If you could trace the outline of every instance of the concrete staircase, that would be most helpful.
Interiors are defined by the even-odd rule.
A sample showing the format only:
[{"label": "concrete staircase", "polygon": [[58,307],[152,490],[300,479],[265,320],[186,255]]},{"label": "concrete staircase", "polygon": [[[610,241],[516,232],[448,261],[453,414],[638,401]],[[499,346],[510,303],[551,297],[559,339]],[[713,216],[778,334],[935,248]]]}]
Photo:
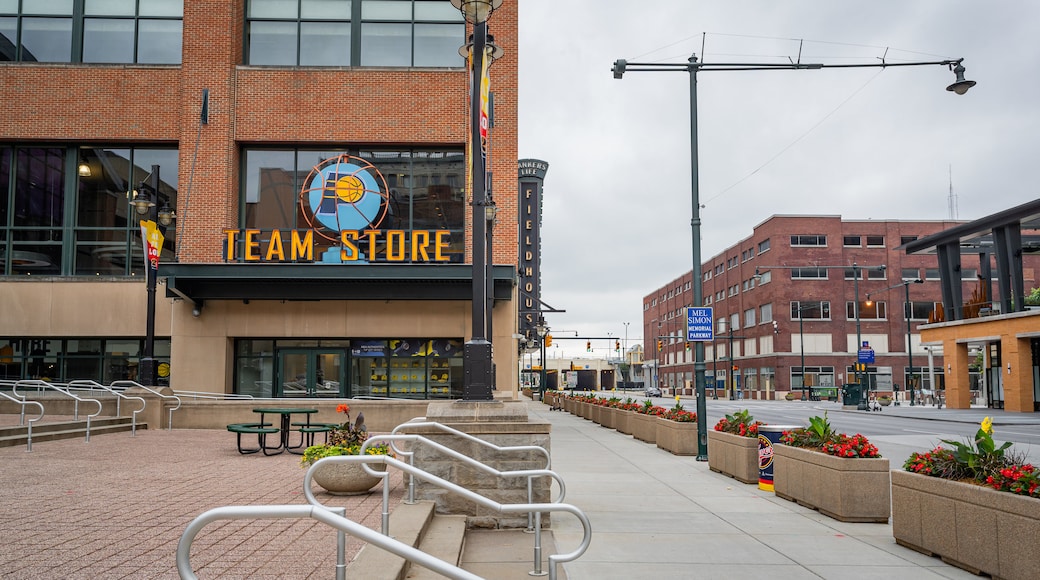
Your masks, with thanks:
[{"label": "concrete staircase", "polygon": [[[86,437],[86,420],[78,421],[61,421],[38,423],[33,426],[33,444],[54,440]],[[91,436],[120,432],[129,432],[132,428],[132,419],[128,417],[106,417],[91,420],[90,429]],[[14,426],[12,427],[0,427],[0,447],[7,447],[27,444],[28,434],[28,426]],[[147,429],[147,424],[138,422],[137,429]]]}]

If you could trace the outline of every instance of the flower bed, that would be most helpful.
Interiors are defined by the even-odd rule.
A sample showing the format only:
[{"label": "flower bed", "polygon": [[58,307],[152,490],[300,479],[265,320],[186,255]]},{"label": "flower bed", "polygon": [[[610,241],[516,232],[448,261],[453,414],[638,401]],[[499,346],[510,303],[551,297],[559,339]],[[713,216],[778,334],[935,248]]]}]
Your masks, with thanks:
[{"label": "flower bed", "polygon": [[939,447],[924,453],[915,453],[904,463],[903,470],[892,472],[893,534],[897,543],[942,559],[973,572],[1011,580],[1040,578],[1040,551],[1035,550],[1036,538],[1040,537],[1040,479],[1035,468],[1009,449],[1010,442],[997,447],[992,437],[992,421],[987,417],[982,423],[973,440],[966,443],[944,440],[951,448]]},{"label": "flower bed", "polygon": [[658,447],[676,455],[694,455],[698,454],[697,421],[696,414],[682,408],[681,404],[677,402],[675,406],[661,414],[656,425],[655,442]]},{"label": "flower bed", "polygon": [[762,422],[753,420],[747,409],[726,416],[717,423],[712,431],[708,431],[708,463],[711,470],[730,476],[744,483],[753,484],[757,483],[759,478],[759,452],[758,429]]},{"label": "flower bed", "polygon": [[649,443],[656,444],[657,430],[657,417],[665,412],[665,408],[654,405],[648,399],[629,419],[633,437],[639,440]]}]

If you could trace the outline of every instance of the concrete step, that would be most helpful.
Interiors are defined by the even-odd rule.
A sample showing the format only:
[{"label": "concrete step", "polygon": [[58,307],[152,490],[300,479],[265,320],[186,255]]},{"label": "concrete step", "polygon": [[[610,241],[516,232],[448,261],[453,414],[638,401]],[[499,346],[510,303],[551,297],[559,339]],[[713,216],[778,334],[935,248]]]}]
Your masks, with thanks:
[{"label": "concrete step", "polygon": [[[403,580],[407,571],[407,560],[372,545],[365,545],[352,562],[347,565],[347,578],[363,578],[367,580]],[[389,530],[392,538],[414,547],[419,546],[423,534],[429,526],[434,517],[435,504],[431,501],[421,501],[411,505],[402,503],[392,508],[389,519]]]},{"label": "concrete step", "polygon": [[[86,420],[81,421],[64,421],[34,424],[33,429],[33,443],[62,439],[77,438],[86,438]],[[90,436],[112,433],[127,432],[132,430],[132,419],[128,417],[119,418],[99,418],[90,421]],[[27,444],[28,438],[28,426],[15,426],[11,427],[0,428],[0,447],[8,447]],[[139,422],[136,429],[146,429],[148,424]]]},{"label": "concrete step", "polygon": [[[419,544],[419,549],[441,560],[457,566],[460,564],[466,535],[466,516],[460,515],[434,515],[423,534]],[[409,580],[436,580],[444,577],[422,566],[410,564],[405,578]]]}]

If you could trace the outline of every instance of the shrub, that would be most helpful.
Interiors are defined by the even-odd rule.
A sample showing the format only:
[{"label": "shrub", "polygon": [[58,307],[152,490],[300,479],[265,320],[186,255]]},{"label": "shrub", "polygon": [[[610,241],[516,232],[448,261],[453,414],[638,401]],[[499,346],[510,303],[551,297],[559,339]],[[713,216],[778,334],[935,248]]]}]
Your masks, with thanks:
[{"label": "shrub", "polygon": [[731,433],[744,437],[757,438],[759,426],[762,425],[762,421],[755,421],[749,413],[749,410],[744,410],[735,412],[731,415],[728,414],[715,425],[715,431]]}]

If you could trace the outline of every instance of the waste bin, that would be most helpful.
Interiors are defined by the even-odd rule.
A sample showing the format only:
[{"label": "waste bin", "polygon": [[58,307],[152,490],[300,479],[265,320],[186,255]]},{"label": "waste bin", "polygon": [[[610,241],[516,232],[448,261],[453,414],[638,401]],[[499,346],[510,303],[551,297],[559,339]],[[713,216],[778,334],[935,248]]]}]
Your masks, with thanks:
[{"label": "waste bin", "polygon": [[760,425],[759,430],[759,489],[767,491],[774,491],[773,478],[773,446],[779,442],[783,432],[804,428],[799,425]]},{"label": "waste bin", "polygon": [[848,406],[858,406],[860,403],[862,395],[861,385],[854,383],[844,385],[843,390],[843,405]]}]

